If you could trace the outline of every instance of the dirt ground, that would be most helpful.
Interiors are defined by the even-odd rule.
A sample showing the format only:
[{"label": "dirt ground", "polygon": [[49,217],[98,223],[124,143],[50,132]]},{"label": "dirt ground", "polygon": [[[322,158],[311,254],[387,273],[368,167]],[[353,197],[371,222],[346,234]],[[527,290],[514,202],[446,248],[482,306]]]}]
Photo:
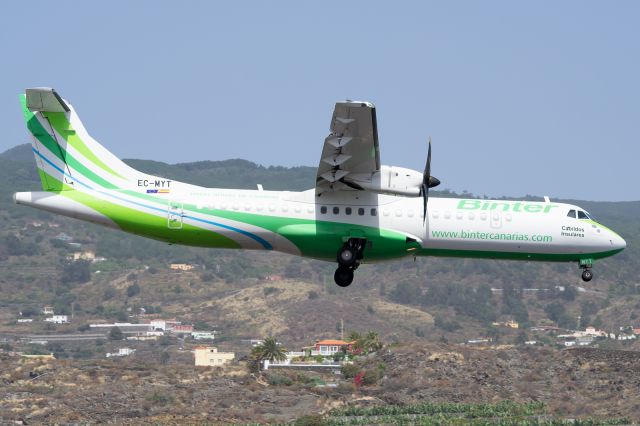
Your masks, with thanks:
[{"label": "dirt ground", "polygon": [[421,345],[386,349],[359,362],[361,370],[376,368],[384,372],[377,382],[356,391],[351,380],[343,379],[337,387],[317,387],[313,381],[300,379],[302,373],[269,372],[293,379],[275,385],[269,376],[250,375],[242,363],[224,368],[196,368],[192,366],[152,363],[133,357],[127,359],[88,361],[24,359],[14,354],[0,353],[0,423],[46,424],[57,423],[109,424],[283,423],[311,414],[325,414],[331,409],[351,405],[414,404],[424,402],[497,402],[503,400],[544,402],[552,414],[561,417],[624,417],[640,420],[640,353],[628,351],[607,351],[599,349],[556,350],[541,348],[472,348],[460,345]]}]

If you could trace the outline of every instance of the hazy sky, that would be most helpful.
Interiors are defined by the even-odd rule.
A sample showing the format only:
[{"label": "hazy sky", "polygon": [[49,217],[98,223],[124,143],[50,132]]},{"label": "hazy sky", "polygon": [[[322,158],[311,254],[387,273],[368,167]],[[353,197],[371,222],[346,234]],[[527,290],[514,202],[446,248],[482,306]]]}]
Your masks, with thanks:
[{"label": "hazy sky", "polygon": [[382,163],[423,169],[428,135],[433,137],[432,173],[443,181],[442,188],[495,196],[532,194],[595,200],[640,200],[640,3],[635,1],[598,2],[582,1],[494,1],[390,2],[356,1],[289,2],[201,1],[175,2],[150,1],[58,2],[6,2],[0,16],[0,109],[4,134],[0,141],[0,151],[28,141],[16,95],[28,86],[52,86],[73,104],[92,135],[119,156],[174,162],[243,158],[265,165],[317,165],[335,101],[350,98],[376,103]]}]

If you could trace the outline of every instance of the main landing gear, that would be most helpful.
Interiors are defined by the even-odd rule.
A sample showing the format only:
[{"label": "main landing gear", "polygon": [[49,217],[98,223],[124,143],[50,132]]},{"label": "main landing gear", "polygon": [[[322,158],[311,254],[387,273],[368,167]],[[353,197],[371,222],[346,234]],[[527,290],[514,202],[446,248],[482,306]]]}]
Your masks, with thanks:
[{"label": "main landing gear", "polygon": [[583,271],[581,277],[584,282],[588,282],[592,280],[594,275],[591,269],[592,269],[593,263],[591,260],[586,260],[582,261],[581,259],[580,264],[580,268],[584,270]]},{"label": "main landing gear", "polygon": [[334,275],[334,279],[337,285],[341,287],[347,287],[352,283],[354,275],[354,271],[359,267],[359,262],[363,257],[363,252],[366,240],[359,238],[351,238],[340,249],[337,254],[337,261],[339,265]]}]

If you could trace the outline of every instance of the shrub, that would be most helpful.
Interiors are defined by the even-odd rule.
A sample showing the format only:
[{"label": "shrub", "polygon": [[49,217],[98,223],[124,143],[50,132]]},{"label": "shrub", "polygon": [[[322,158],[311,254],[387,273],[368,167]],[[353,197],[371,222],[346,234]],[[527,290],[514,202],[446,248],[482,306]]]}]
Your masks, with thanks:
[{"label": "shrub", "polygon": [[353,378],[359,373],[360,369],[357,365],[353,364],[343,364],[341,367],[341,374],[342,374],[344,378],[349,379]]},{"label": "shrub", "polygon": [[128,286],[126,292],[128,298],[133,297],[139,294],[141,290],[139,285],[136,283],[131,284],[133,285]]},{"label": "shrub", "polygon": [[322,426],[326,424],[322,416],[318,415],[306,415],[294,421],[294,426]]},{"label": "shrub", "polygon": [[278,288],[274,287],[264,287],[263,290],[264,295],[266,296],[277,293],[278,292]]},{"label": "shrub", "polygon": [[103,296],[103,301],[107,301],[111,299],[116,296],[116,291],[114,288],[110,287],[109,287],[104,291]]},{"label": "shrub", "polygon": [[90,281],[90,262],[86,260],[79,260],[77,261],[69,262],[64,265],[61,277],[61,281],[64,283],[84,283]]},{"label": "shrub", "polygon": [[165,394],[157,391],[154,391],[152,394],[148,395],[145,399],[155,405],[163,406],[173,404],[174,400],[173,396],[169,394]]},{"label": "shrub", "polygon": [[371,370],[366,370],[362,380],[362,384],[368,386],[376,384],[380,379],[382,376],[381,370],[377,369],[369,369]]},{"label": "shrub", "polygon": [[268,383],[275,386],[279,385],[283,385],[288,386],[292,384],[292,380],[288,377],[283,375],[275,374],[270,374],[267,379]]},{"label": "shrub", "polygon": [[122,340],[124,337],[122,331],[117,327],[112,327],[109,334],[109,339],[112,340]]}]

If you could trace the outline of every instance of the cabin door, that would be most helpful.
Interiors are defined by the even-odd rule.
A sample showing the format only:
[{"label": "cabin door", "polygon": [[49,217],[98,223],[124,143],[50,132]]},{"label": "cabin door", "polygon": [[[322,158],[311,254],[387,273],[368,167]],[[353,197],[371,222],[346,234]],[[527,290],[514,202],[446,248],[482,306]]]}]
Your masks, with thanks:
[{"label": "cabin door", "polygon": [[168,204],[168,220],[167,224],[169,229],[182,229],[183,223],[183,206],[182,202],[171,200]]}]

